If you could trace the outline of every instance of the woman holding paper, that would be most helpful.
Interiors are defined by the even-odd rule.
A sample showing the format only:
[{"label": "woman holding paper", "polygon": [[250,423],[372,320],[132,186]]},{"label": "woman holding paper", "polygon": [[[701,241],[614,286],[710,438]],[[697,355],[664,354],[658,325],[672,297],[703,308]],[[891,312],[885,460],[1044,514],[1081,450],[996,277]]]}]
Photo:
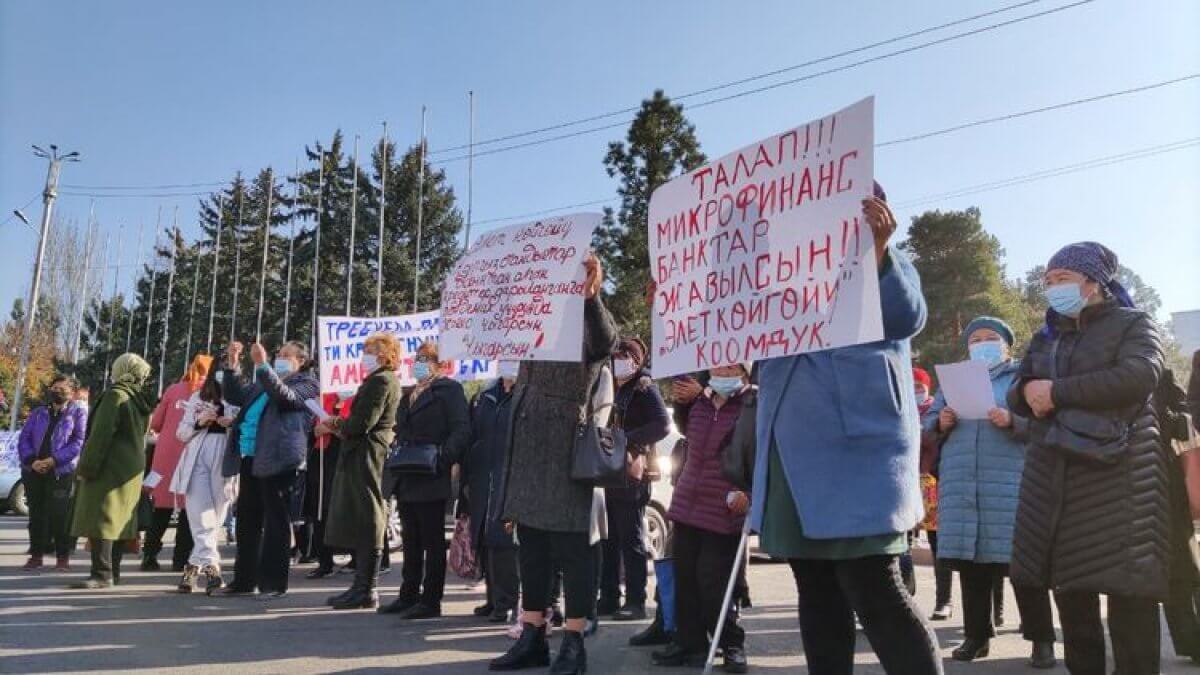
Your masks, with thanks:
[{"label": "woman holding paper", "polygon": [[336,434],[341,442],[331,490],[328,521],[325,525],[323,545],[355,550],[355,579],[349,590],[327,601],[335,609],[373,608],[378,606],[377,579],[384,543],[386,508],[381,486],[384,460],[393,439],[395,414],[402,393],[395,371],[400,366],[400,344],[392,333],[377,333],[367,338],[363,346],[362,369],[367,374],[354,399],[348,418],[326,417],[316,427],[316,435]]},{"label": "woman holding paper", "polygon": [[220,556],[217,537],[221,525],[225,520],[235,489],[233,478],[222,476],[222,464],[228,439],[228,430],[233,423],[237,411],[223,401],[215,371],[210,371],[201,388],[187,400],[182,420],[176,431],[176,437],[185,447],[168,485],[171,493],[185,502],[187,520],[181,519],[180,528],[188,526],[194,545],[177,589],[182,593],[191,593],[201,575],[204,579],[205,591],[210,595],[225,585],[220,570]]},{"label": "woman holding paper", "polygon": [[[998,318],[982,316],[970,321],[961,338],[971,360],[986,364],[995,405],[987,413],[987,419],[960,419],[954,408],[947,404],[944,392],[939,392],[925,418],[926,430],[935,434],[940,450],[938,488],[938,563],[959,572],[963,603],[965,641],[951,655],[958,661],[970,661],[988,656],[990,639],[995,636],[993,590],[1007,574],[1012,552],[1012,536],[1029,426],[1028,418],[1009,412],[1004,398],[1020,366],[1010,356],[1015,334],[1007,324]],[[1051,668],[1056,664],[1053,645],[1055,637],[1047,591],[1018,585],[1015,589],[1024,637],[1033,643],[1031,665],[1036,668]]]},{"label": "woman holding paper", "polygon": [[1063,632],[1066,667],[1073,673],[1108,673],[1099,595],[1106,595],[1115,673],[1158,673],[1160,662],[1159,602],[1168,596],[1169,505],[1167,464],[1169,449],[1163,444],[1151,400],[1163,371],[1164,358],[1161,335],[1151,316],[1138,308],[1118,280],[1118,256],[1099,243],[1083,242],[1065,246],[1050,259],[1043,282],[1049,307],[1045,326],[1035,335],[1007,396],[1010,410],[1030,419],[1030,436],[1016,517],[1011,571],[1013,582],[1053,588]]}]

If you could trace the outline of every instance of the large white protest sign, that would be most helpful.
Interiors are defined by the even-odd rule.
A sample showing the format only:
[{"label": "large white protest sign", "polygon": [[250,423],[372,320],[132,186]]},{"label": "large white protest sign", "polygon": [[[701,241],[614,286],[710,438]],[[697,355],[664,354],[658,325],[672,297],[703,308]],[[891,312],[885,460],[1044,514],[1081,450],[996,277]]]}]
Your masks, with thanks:
[{"label": "large white protest sign", "polygon": [[659,377],[879,340],[883,333],[872,231],[864,219],[861,201],[873,193],[873,97],[844,109],[748,146],[668,182],[652,194],[648,216],[651,275],[656,284],[652,316],[654,376]]},{"label": "large white protest sign", "polygon": [[581,361],[585,270],[582,264],[588,251],[592,235],[601,218],[600,214],[571,214],[491,230],[480,236],[457,264],[444,285],[442,308],[443,322],[441,348],[452,358],[506,360]]},{"label": "large white protest sign", "polygon": [[[318,317],[318,353],[321,390],[323,394],[339,393],[346,394],[356,391],[362,380],[368,373],[361,368],[362,348],[366,338],[375,333],[386,332],[396,335],[401,344],[402,362],[398,374],[403,385],[413,385],[412,368],[416,351],[427,340],[439,340],[440,312],[435,310],[411,315],[377,318],[325,316]],[[450,361],[446,374],[464,381],[468,380],[494,378],[496,374],[495,363],[483,360]],[[439,344],[439,356],[446,358]]]}]

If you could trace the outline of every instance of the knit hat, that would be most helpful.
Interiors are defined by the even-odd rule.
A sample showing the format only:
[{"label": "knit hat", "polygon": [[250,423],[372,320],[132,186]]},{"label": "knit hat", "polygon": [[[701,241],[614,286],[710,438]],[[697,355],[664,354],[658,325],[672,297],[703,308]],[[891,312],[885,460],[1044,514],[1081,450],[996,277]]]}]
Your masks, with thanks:
[{"label": "knit hat", "polygon": [[912,370],[915,383],[924,385],[928,389],[932,389],[932,378],[926,370],[915,366]]},{"label": "knit hat", "polygon": [[963,332],[961,338],[964,345],[966,345],[971,335],[977,330],[986,328],[994,331],[1000,335],[1011,348],[1015,341],[1015,334],[1011,327],[1001,319],[989,316],[981,316],[971,320]]},{"label": "knit hat", "polygon": [[635,336],[628,336],[620,338],[614,352],[620,354],[624,354],[634,359],[642,366],[647,365],[646,360],[647,349],[645,343],[639,338]]},{"label": "knit hat", "polygon": [[142,357],[133,353],[127,353],[118,357],[112,364],[112,379],[114,383],[140,387],[150,375],[151,367]]}]

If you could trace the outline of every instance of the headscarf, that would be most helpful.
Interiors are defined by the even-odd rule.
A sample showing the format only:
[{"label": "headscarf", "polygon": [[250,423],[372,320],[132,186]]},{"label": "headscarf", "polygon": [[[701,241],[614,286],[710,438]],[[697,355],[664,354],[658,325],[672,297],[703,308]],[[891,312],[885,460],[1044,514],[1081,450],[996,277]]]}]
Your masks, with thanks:
[{"label": "headscarf", "polygon": [[627,336],[620,338],[614,351],[619,354],[623,354],[635,360],[641,366],[645,367],[647,350],[645,343],[639,338],[635,336]]},{"label": "headscarf", "polygon": [[932,379],[927,370],[917,367],[913,367],[912,371],[914,380],[915,383],[924,385],[928,389],[932,389]]},{"label": "headscarf", "polygon": [[131,352],[120,356],[112,363],[112,379],[115,384],[126,385],[137,388],[142,386],[151,373],[151,367],[141,356]]},{"label": "headscarf", "polygon": [[[1047,270],[1062,269],[1078,272],[1101,285],[1122,307],[1136,308],[1136,304],[1128,292],[1116,278],[1119,270],[1119,262],[1116,254],[1101,244],[1094,242],[1077,242],[1063,247],[1051,258],[1047,265]],[[1055,337],[1057,333],[1054,324],[1060,315],[1048,308],[1046,315],[1046,324],[1041,332],[1048,337]]]},{"label": "headscarf", "polygon": [[213,357],[203,354],[199,354],[195,356],[180,381],[187,384],[190,393],[194,393],[201,388],[211,368]]},{"label": "headscarf", "polygon": [[999,318],[988,316],[981,316],[971,320],[963,332],[961,338],[964,345],[966,345],[971,335],[977,330],[986,328],[995,331],[1007,343],[1009,347],[1012,347],[1015,341],[1015,335],[1013,330],[1006,322]]}]

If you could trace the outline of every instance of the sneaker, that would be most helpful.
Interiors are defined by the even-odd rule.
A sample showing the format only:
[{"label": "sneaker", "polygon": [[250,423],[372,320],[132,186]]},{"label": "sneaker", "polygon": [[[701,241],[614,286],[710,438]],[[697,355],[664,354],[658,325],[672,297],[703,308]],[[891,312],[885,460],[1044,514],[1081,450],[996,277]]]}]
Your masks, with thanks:
[{"label": "sneaker", "polygon": [[56,562],[55,567],[55,571],[60,572],[66,572],[70,570],[70,556],[58,556]]},{"label": "sneaker", "polygon": [[934,621],[942,621],[949,620],[953,615],[953,609],[951,605],[947,604],[937,606],[931,615],[930,619]]},{"label": "sneaker", "polygon": [[211,596],[224,587],[224,580],[218,567],[210,564],[203,567],[201,573],[205,581],[205,594]]},{"label": "sneaker", "polygon": [[21,568],[24,571],[34,571],[43,567],[43,560],[42,556],[31,556]]},{"label": "sneaker", "polygon": [[748,662],[743,647],[727,647],[723,649],[723,662],[722,669],[726,672],[739,674],[748,672]]},{"label": "sneaker", "polygon": [[179,593],[188,594],[192,593],[195,588],[200,572],[199,566],[193,565],[186,565],[179,583],[177,589]]}]

